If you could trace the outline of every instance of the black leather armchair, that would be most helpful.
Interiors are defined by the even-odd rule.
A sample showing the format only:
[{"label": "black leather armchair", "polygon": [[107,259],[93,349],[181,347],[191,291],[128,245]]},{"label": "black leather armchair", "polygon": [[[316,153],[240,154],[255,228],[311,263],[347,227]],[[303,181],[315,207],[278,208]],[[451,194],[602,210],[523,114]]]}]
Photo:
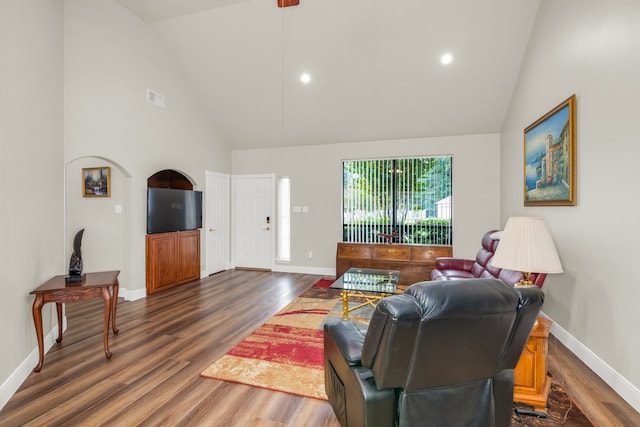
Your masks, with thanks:
[{"label": "black leather armchair", "polygon": [[391,296],[379,302],[366,331],[359,331],[352,322],[346,321],[324,325],[324,344],[325,386],[329,401],[342,427],[378,426],[510,426],[514,383],[513,371],[544,300],[543,292],[535,286],[514,288],[497,279],[461,279],[457,280],[423,282],[412,285],[403,294]]}]

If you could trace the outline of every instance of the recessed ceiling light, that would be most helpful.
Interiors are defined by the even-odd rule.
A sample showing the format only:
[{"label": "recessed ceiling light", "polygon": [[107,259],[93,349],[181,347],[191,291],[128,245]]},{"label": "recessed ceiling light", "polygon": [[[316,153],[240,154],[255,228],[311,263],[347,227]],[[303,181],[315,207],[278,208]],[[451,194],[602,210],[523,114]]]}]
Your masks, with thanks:
[{"label": "recessed ceiling light", "polygon": [[443,65],[447,65],[451,63],[453,59],[453,57],[450,53],[446,53],[441,56],[441,62]]},{"label": "recessed ceiling light", "polygon": [[302,75],[301,73],[300,79],[302,82],[306,84],[310,82],[311,80],[311,76],[307,73],[303,73]]}]

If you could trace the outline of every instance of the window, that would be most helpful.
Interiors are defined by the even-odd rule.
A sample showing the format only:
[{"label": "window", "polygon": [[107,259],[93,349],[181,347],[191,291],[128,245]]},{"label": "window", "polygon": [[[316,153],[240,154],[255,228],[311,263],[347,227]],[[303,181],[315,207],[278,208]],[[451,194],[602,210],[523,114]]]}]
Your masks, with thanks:
[{"label": "window", "polygon": [[290,178],[287,176],[283,176],[278,179],[277,192],[277,242],[276,257],[278,261],[290,261],[291,257],[290,252]]},{"label": "window", "polygon": [[398,243],[436,245],[452,245],[452,191],[451,156],[440,156],[436,157],[396,159],[343,161],[343,242],[377,243],[394,242]]}]

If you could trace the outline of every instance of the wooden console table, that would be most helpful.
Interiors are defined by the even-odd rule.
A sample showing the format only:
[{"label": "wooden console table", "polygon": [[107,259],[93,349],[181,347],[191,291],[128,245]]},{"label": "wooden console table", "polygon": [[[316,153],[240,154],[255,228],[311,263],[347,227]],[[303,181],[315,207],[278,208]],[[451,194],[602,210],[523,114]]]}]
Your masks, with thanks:
[{"label": "wooden console table", "polygon": [[550,390],[552,380],[547,374],[547,368],[548,338],[550,332],[552,321],[542,317],[538,317],[537,322],[534,326],[517,365],[514,371],[514,401],[533,406],[534,410],[538,412],[546,413],[547,409],[547,401]]},{"label": "wooden console table", "polygon": [[55,302],[56,306],[58,322],[58,332],[57,343],[62,342],[62,304],[86,300],[93,298],[102,297],[105,305],[104,320],[104,349],[106,358],[110,359],[112,355],[108,345],[110,322],[114,335],[119,332],[116,326],[116,312],[119,287],[118,276],[120,271],[108,271],[95,273],[87,273],[83,282],[66,283],[64,275],[54,277],[30,293],[35,295],[32,311],[39,349],[39,361],[33,372],[40,372],[43,364],[44,354],[44,345],[42,319],[42,306],[49,302]]},{"label": "wooden console table", "polygon": [[417,282],[430,280],[430,274],[435,265],[435,258],[452,256],[452,246],[436,246],[396,244],[338,243],[337,245],[336,266],[336,277],[338,278],[352,267],[378,269],[399,270],[400,274],[399,285],[410,285]]}]

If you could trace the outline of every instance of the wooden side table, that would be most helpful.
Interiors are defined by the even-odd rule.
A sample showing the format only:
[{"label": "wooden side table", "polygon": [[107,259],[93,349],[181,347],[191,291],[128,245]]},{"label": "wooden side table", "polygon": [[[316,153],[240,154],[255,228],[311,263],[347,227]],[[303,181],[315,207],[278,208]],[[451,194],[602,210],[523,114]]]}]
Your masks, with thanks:
[{"label": "wooden side table", "polygon": [[537,322],[534,326],[517,365],[514,371],[514,401],[533,406],[534,410],[538,412],[546,413],[547,409],[547,401],[551,385],[551,379],[547,374],[547,368],[548,338],[552,323],[552,321],[542,317],[538,317]]},{"label": "wooden side table", "polygon": [[61,343],[62,339],[62,304],[72,302],[87,300],[93,298],[101,297],[104,301],[105,308],[104,317],[104,349],[106,358],[110,359],[112,355],[108,343],[110,322],[114,335],[119,332],[116,326],[116,313],[119,284],[118,280],[119,270],[95,273],[87,273],[83,282],[66,283],[64,275],[55,276],[30,293],[35,295],[32,311],[38,344],[39,354],[39,361],[33,372],[40,372],[43,364],[44,354],[44,347],[42,317],[42,306],[49,302],[55,302],[58,320],[58,337],[55,342]]}]

